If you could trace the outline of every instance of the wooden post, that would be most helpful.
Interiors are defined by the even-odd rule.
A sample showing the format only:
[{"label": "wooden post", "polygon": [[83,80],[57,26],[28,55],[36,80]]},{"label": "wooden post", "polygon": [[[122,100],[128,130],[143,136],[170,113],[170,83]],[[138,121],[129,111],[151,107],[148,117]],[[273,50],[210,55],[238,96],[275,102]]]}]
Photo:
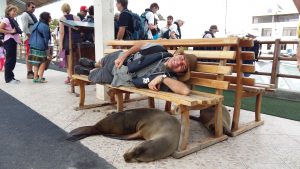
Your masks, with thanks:
[{"label": "wooden post", "polygon": [[[69,26],[68,30],[69,28],[69,57],[67,58],[68,60],[68,68],[69,74],[73,75],[73,53],[72,38],[72,28]],[[71,84],[71,92],[74,93],[75,93],[75,89],[74,84],[71,80],[70,86]],[[69,78],[71,78],[70,76]]]},{"label": "wooden post", "polygon": [[278,86],[278,78],[277,76],[279,72],[279,58],[281,49],[280,48],[280,39],[276,39],[275,42],[274,55],[272,67],[271,78],[270,83],[275,85],[275,88],[279,87]]},{"label": "wooden post", "polygon": [[242,87],[242,79],[243,75],[242,68],[241,49],[241,46],[237,46],[236,61],[236,69],[237,77],[236,88],[235,99],[234,110],[232,124],[231,131],[235,131],[238,130],[240,112],[242,97],[243,90]]},{"label": "wooden post", "polygon": [[190,121],[189,114],[189,108],[188,110],[187,106],[180,105],[179,108],[180,108],[181,118],[181,133],[179,146],[179,150],[182,150],[180,151],[187,149],[187,147],[189,140]]}]

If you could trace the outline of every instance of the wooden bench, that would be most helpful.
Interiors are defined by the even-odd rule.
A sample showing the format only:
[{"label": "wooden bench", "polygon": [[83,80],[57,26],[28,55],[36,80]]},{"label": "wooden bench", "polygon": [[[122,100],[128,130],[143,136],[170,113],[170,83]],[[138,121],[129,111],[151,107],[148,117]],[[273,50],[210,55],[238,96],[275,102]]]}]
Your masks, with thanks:
[{"label": "wooden bench", "polygon": [[[244,38],[239,38],[233,37],[231,38],[198,39],[165,40],[150,41],[148,42],[159,43],[170,49],[175,49],[178,47],[215,47],[220,50],[210,51],[200,50],[190,51],[186,51],[186,53],[192,53],[197,55],[199,59],[214,60],[213,62],[199,62],[198,64],[201,69],[212,69],[212,66],[226,66],[232,68],[233,74],[228,74],[222,75],[215,72],[214,73],[202,71],[192,72],[192,76],[196,78],[216,80],[223,79],[226,81],[230,82],[228,89],[235,91],[234,109],[232,121],[232,127],[230,136],[235,136],[265,123],[261,119],[261,111],[262,95],[266,92],[270,92],[274,91],[274,85],[259,84],[255,83],[255,79],[250,77],[244,77],[244,73],[255,73],[255,68],[254,64],[242,64],[247,60],[255,60],[254,56],[254,52],[242,51],[242,47],[248,47],[253,45],[252,39]],[[247,97],[254,97],[256,103],[255,110],[255,116],[254,120],[242,125],[239,125],[239,119],[240,115],[242,98],[246,98]],[[111,41],[106,44],[113,47],[129,48],[136,42],[132,41]],[[221,90],[216,90],[216,94],[223,94]],[[214,71],[223,71],[220,67]],[[215,59],[221,60],[215,63]],[[171,109],[166,106],[166,110]],[[172,104],[168,103],[169,107]],[[205,87],[211,87],[210,85]],[[230,56],[235,56],[231,58]]]},{"label": "wooden bench", "polygon": [[[117,108],[120,112],[123,108],[124,99],[123,94],[134,93],[140,94],[148,97],[149,107],[154,107],[154,98],[165,100],[169,103],[173,103],[177,105],[181,114],[182,128],[180,146],[174,156],[178,158],[199,150],[216,143],[225,140],[227,137],[223,135],[222,126],[222,113],[221,109],[223,101],[223,90],[226,90],[230,88],[229,82],[225,77],[233,76],[231,72],[235,69],[237,73],[236,77],[237,81],[236,88],[236,98],[242,96],[243,88],[241,72],[242,64],[238,64],[241,60],[243,54],[240,49],[244,46],[252,46],[252,41],[248,39],[230,38],[217,38],[213,39],[204,39],[182,40],[166,40],[148,41],[159,43],[166,47],[167,49],[174,49],[177,47],[214,46],[223,47],[224,50],[214,51],[194,51],[186,50],[185,53],[195,54],[198,58],[213,59],[219,59],[218,65],[214,65],[210,63],[199,63],[197,67],[196,71],[192,72],[193,76],[188,83],[194,86],[203,86],[216,89],[216,94],[209,93],[192,90],[192,94],[189,96],[185,96],[173,93],[152,91],[148,89],[140,89],[133,87],[113,87],[109,85],[114,91],[116,98]],[[188,144],[189,134],[189,110],[196,109],[202,109],[210,106],[215,106],[215,136],[207,139],[208,140]],[[74,75],[73,78],[80,86],[80,102],[80,106],[84,106],[84,85],[89,82],[86,77],[78,75]],[[126,48],[133,46],[136,41],[111,41],[106,44],[115,48],[119,47]],[[236,67],[227,64],[228,59],[229,60],[237,61]],[[236,51],[229,51],[230,47],[235,47]],[[113,52],[115,49],[109,49],[105,52]],[[214,78],[214,79],[202,76],[204,74]],[[239,111],[235,111],[234,113],[239,113]],[[247,53],[246,56],[251,55]],[[239,107],[235,107],[236,110]]]}]

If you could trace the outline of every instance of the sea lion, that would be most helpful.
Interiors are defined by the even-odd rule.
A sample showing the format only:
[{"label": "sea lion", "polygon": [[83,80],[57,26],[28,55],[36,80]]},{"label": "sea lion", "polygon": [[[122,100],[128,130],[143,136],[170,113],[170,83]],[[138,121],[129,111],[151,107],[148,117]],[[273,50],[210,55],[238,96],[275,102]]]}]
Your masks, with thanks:
[{"label": "sea lion", "polygon": [[[210,132],[214,132],[214,123],[215,125],[214,116],[214,107],[210,107],[205,109],[204,109],[200,111],[200,117],[198,119]],[[225,106],[222,106],[222,111],[223,109],[222,116],[222,120],[223,130],[224,134],[229,134],[231,132],[230,129],[231,120],[229,112]]]},{"label": "sea lion", "polygon": [[141,108],[137,109],[126,110],[118,113],[113,113],[109,115],[103,119],[93,126],[87,126],[78,128],[71,131],[67,136],[67,140],[72,141],[76,141],[92,135],[102,135],[119,139],[123,139],[127,140],[136,139],[142,138],[146,140],[132,149],[126,151],[126,152],[123,156],[126,162],[147,162],[156,160],[167,157],[176,151],[179,143],[181,126],[178,120],[174,117],[163,111],[157,109],[147,108]]}]

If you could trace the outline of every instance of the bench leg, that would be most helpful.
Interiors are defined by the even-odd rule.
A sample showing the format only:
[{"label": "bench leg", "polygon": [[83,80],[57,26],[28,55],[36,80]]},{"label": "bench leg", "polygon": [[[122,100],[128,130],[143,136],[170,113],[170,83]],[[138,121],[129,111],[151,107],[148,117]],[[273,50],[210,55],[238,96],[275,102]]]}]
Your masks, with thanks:
[{"label": "bench leg", "polygon": [[242,100],[241,93],[237,92],[236,93],[235,100],[234,109],[232,123],[231,131],[233,132],[238,130],[239,120],[240,115],[241,101]]},{"label": "bench leg", "polygon": [[179,151],[185,150],[187,147],[189,140],[190,121],[189,116],[189,111],[187,107],[185,106],[180,106],[181,118],[181,132],[179,146]]},{"label": "bench leg", "polygon": [[215,125],[215,136],[216,138],[222,136],[223,134],[222,116],[223,111],[222,106],[222,102],[218,103],[216,106],[215,104],[215,108],[214,112],[215,110],[214,114],[215,113],[214,117]]},{"label": "bench leg", "polygon": [[130,99],[130,93],[125,93],[125,98],[123,99],[128,100]]},{"label": "bench leg", "polygon": [[256,97],[256,101],[255,116],[255,121],[261,121],[261,107],[262,97],[262,93],[259,93]]},{"label": "bench leg", "polygon": [[123,111],[123,104],[124,106],[123,100],[124,102],[123,97],[123,93],[120,91],[116,91],[116,95],[117,105],[117,111],[119,112]]},{"label": "bench leg", "polygon": [[81,81],[78,81],[78,82],[80,89],[80,99],[79,106],[80,108],[84,106],[85,98],[85,82]]},{"label": "bench leg", "polygon": [[155,108],[155,104],[154,99],[153,97],[148,97],[148,102],[149,108]]},{"label": "bench leg", "polygon": [[171,112],[171,102],[170,101],[166,101],[165,106],[165,111],[169,113]]}]

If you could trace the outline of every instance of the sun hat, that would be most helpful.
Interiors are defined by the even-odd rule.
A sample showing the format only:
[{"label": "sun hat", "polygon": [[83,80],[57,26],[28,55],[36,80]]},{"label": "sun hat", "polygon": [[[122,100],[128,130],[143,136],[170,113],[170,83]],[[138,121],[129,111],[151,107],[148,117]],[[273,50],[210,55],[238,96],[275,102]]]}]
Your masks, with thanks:
[{"label": "sun hat", "polygon": [[192,71],[194,71],[196,69],[197,65],[197,56],[193,54],[184,54],[184,52],[183,48],[181,48],[177,50],[174,54],[174,55],[176,54],[180,54],[184,55],[186,63],[187,63],[187,69],[184,73],[180,73],[178,79],[178,80],[182,81],[186,81],[190,79],[191,70]]}]

